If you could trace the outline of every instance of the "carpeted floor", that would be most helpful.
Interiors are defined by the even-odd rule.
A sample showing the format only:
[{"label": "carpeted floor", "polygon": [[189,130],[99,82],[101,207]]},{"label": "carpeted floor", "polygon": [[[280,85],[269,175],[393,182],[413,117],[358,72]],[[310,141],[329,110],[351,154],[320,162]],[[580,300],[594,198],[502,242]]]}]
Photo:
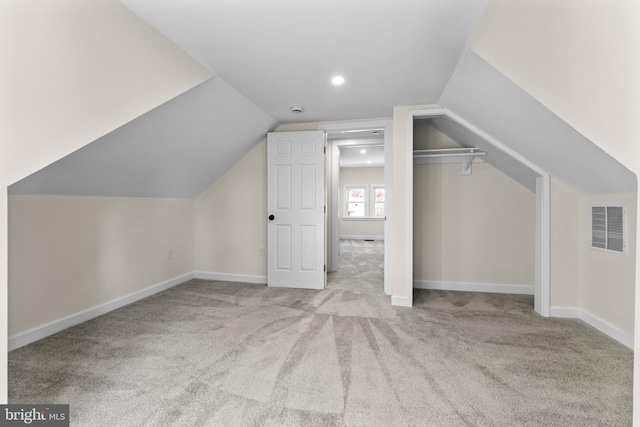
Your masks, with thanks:
[{"label": "carpeted floor", "polygon": [[254,285],[194,280],[9,353],[9,400],[13,403],[70,403],[72,425],[91,426],[288,426],[348,425],[353,426],[631,426],[632,390],[632,351],[578,320],[543,319],[532,311],[532,297],[524,296],[433,291],[415,291],[413,309],[393,308],[382,292],[382,257],[379,243],[343,242],[341,271],[330,275],[328,288],[323,291],[276,289]]}]

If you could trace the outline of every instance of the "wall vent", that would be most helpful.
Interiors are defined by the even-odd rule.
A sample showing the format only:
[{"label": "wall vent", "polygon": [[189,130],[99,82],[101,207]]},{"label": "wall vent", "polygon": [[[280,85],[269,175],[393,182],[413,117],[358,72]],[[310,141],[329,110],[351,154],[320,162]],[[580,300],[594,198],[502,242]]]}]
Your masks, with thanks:
[{"label": "wall vent", "polygon": [[591,206],[591,248],[608,251],[617,253],[626,254],[626,207],[622,205]]}]

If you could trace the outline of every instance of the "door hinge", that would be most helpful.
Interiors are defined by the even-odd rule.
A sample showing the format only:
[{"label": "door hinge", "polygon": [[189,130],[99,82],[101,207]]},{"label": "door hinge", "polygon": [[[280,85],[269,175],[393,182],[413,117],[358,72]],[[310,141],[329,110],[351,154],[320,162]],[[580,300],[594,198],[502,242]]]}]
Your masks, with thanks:
[{"label": "door hinge", "polygon": [[326,264],[324,264],[324,272],[326,272]]},{"label": "door hinge", "polygon": [[324,154],[326,154],[326,146],[323,147],[324,151]]},{"label": "door hinge", "polygon": [[326,215],[326,204],[324,207],[324,212]]}]

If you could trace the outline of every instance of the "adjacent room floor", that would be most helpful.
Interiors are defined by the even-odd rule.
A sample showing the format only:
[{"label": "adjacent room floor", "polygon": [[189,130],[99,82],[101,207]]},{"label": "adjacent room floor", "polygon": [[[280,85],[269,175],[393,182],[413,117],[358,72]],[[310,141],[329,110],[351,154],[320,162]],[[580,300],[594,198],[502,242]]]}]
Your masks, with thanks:
[{"label": "adjacent room floor", "polygon": [[194,280],[9,353],[9,400],[13,403],[70,403],[72,425],[97,426],[312,425],[529,426],[631,426],[632,396],[632,351],[578,320],[544,319],[533,312],[531,296],[432,291],[415,291],[413,309],[393,308],[382,292],[382,255],[378,243],[343,242],[341,271],[329,275],[329,287],[323,291],[275,289],[259,285]]}]

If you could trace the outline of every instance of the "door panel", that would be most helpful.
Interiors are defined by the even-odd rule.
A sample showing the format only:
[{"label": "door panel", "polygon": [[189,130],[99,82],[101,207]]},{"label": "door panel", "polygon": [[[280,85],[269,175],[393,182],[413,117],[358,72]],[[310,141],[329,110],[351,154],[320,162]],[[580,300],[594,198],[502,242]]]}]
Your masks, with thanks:
[{"label": "door panel", "polygon": [[268,285],[275,287],[289,287],[313,289],[323,289],[326,281],[326,274],[324,270],[325,260],[325,162],[324,156],[325,136],[324,131],[311,131],[309,132],[276,132],[268,134],[268,247]]}]

